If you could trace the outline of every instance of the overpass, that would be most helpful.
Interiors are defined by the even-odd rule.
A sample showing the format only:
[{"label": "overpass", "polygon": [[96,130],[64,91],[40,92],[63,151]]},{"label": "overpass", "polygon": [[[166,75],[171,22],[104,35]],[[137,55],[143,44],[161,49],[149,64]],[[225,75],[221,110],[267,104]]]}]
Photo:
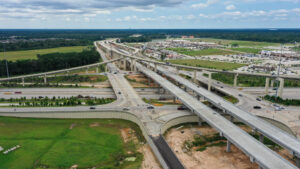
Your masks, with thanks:
[{"label": "overpass", "polygon": [[24,84],[24,80],[25,78],[36,77],[44,77],[44,81],[46,84],[47,80],[46,82],[47,75],[51,75],[61,73],[68,73],[68,75],[70,71],[80,70],[84,69],[88,70],[89,68],[96,67],[96,72],[99,72],[99,68],[97,68],[101,65],[104,65],[115,62],[120,60],[118,57],[117,59],[109,60],[107,60],[103,62],[97,63],[81,66],[70,68],[64,69],[53,71],[46,72],[33,74],[17,76],[13,77],[5,78],[0,78],[0,82],[9,81],[13,80],[22,79],[23,86]]},{"label": "overpass", "polygon": [[[258,163],[262,168],[297,168],[291,164],[276,153],[269,149],[264,145],[233,124],[222,116],[203,104],[193,97],[173,84],[154,72],[148,69],[139,63],[133,62],[136,68],[147,76],[151,78],[157,83],[175,96],[187,106],[192,112],[196,114],[202,119],[219,131],[221,135],[227,138],[227,150],[230,151],[230,144],[233,143],[246,154],[250,157],[251,161]],[[121,57],[130,57],[128,58],[143,60],[143,59],[119,52],[118,50],[112,49],[113,52],[117,54]]]},{"label": "overpass", "polygon": [[[267,74],[259,73],[254,73],[242,72],[230,71],[213,69],[198,67],[197,67],[182,65],[168,63],[155,61],[151,60],[148,59],[148,62],[157,65],[162,65],[175,67],[177,70],[178,72],[178,69],[185,69],[197,71],[202,71],[209,72],[209,77],[211,80],[211,73],[219,73],[234,74],[234,80],[233,84],[235,88],[237,86],[238,78],[239,75],[253,76],[262,77],[266,77],[265,88],[265,92],[266,96],[268,94],[268,90],[270,86],[270,79],[278,79],[280,83],[279,88],[278,94],[281,98],[283,94],[284,82],[285,79],[298,80],[300,80],[300,78],[299,76],[295,76],[279,75],[280,76]],[[139,54],[139,53],[138,49],[121,44],[113,43],[115,42],[110,42],[112,45],[117,46],[123,49],[128,50],[132,53]],[[271,80],[271,86],[272,88],[274,84],[274,80]],[[210,89],[210,84],[209,87]]]},{"label": "overpass", "polygon": [[[134,56],[114,51],[120,54],[131,58],[150,63],[154,64],[154,71],[159,71],[181,84],[190,89],[199,95],[204,97],[210,102],[225,112],[240,120],[251,127],[255,130],[267,137],[276,143],[290,151],[296,158],[297,165],[300,169],[300,142],[298,139],[291,135],[272,125],[267,122],[260,119],[254,115],[240,109],[234,105],[228,102],[207,90],[200,88],[183,78],[175,74],[160,67],[157,67],[157,61],[153,61],[148,59],[139,58]],[[114,44],[117,45],[119,44]],[[165,65],[167,64],[162,64]],[[166,65],[169,66],[171,65]]]}]

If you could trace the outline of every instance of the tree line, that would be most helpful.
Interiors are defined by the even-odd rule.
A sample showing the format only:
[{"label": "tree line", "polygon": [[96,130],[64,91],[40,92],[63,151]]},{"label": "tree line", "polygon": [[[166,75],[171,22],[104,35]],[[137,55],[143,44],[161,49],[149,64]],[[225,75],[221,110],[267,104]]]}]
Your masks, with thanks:
[{"label": "tree line", "polygon": [[0,52],[6,51],[16,51],[25,50],[44,49],[60,47],[77,46],[85,46],[92,45],[92,42],[87,40],[80,40],[56,39],[52,40],[48,39],[46,40],[41,40],[35,41],[29,40],[31,41],[26,41],[22,40],[17,42],[5,43],[1,44],[4,45],[0,48]]},{"label": "tree line", "polygon": [[[11,76],[27,74],[57,70],[74,67],[90,64],[95,63],[101,61],[101,59],[99,53],[95,50],[94,46],[93,48],[89,48],[84,50],[81,52],[59,53],[53,53],[41,55],[38,55],[36,59],[18,60],[14,62],[12,61],[7,61],[8,64],[9,74]],[[6,65],[6,60],[1,60],[0,63],[0,77],[4,77],[7,76]]]}]

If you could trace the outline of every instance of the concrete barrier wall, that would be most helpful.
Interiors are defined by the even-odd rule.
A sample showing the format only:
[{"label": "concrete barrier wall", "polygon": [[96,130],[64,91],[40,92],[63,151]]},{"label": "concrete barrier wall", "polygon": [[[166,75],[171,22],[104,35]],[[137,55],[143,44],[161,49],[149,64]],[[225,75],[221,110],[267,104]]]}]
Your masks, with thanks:
[{"label": "concrete barrier wall", "polygon": [[138,125],[140,128],[144,137],[151,148],[157,159],[161,165],[164,169],[169,169],[169,168],[162,157],[154,143],[148,134],[147,130],[144,126],[143,124],[138,117],[131,113],[127,112],[84,112],[64,113],[66,112],[58,113],[48,112],[44,112],[42,113],[0,113],[0,116],[19,117],[41,118],[56,118],[62,119],[66,118],[67,119],[90,119],[94,118],[105,119],[121,119],[130,121]]},{"label": "concrete barrier wall", "polygon": [[165,123],[161,128],[161,133],[162,135],[170,128],[177,125],[187,123],[199,122],[199,117],[195,115],[188,115],[186,116],[178,117],[171,120]]}]

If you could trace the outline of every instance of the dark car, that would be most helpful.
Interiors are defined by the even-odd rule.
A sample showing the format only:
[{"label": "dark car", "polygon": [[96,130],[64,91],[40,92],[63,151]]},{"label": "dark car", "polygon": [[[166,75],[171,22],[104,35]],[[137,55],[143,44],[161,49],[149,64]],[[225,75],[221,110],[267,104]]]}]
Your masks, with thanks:
[{"label": "dark car", "polygon": [[242,94],[238,94],[238,96],[242,97],[243,95]]},{"label": "dark car", "polygon": [[256,98],[257,101],[261,101],[261,99],[260,98]]},{"label": "dark car", "polygon": [[180,106],[176,109],[179,110],[187,110],[189,109],[185,106],[183,105],[181,106]]},{"label": "dark car", "polygon": [[257,109],[261,109],[261,107],[259,106],[255,106],[252,108]]},{"label": "dark car", "polygon": [[154,109],[154,107],[152,106],[148,106],[147,109]]},{"label": "dark car", "polygon": [[94,107],[90,107],[91,110],[97,109]]},{"label": "dark car", "polygon": [[121,94],[121,92],[118,92],[118,94]]},{"label": "dark car", "polygon": [[123,108],[123,111],[129,111],[129,108]]}]

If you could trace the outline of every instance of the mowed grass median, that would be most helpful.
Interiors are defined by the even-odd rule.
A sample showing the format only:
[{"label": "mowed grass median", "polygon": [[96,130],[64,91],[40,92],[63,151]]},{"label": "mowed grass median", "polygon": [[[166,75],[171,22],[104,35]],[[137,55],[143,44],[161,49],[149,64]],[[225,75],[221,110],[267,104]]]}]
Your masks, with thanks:
[{"label": "mowed grass median", "polygon": [[216,55],[224,55],[237,54],[238,52],[227,50],[212,48],[199,50],[195,50],[184,48],[166,48],[169,50],[174,51],[181,54],[192,56],[199,56]]},{"label": "mowed grass median", "polygon": [[5,52],[5,57],[2,56],[1,55],[0,60],[6,59],[12,61],[30,59],[37,59],[37,55],[40,54],[58,53],[63,53],[76,52],[80,52],[84,49],[88,47],[86,46],[74,46],[70,47],[63,47],[44,49],[31,50],[17,51],[13,51]]},{"label": "mowed grass median", "polygon": [[[38,169],[42,168],[61,169],[69,168],[74,165],[78,165],[78,168],[87,168],[106,169],[110,168],[119,169],[124,168],[137,169],[140,167],[143,157],[141,153],[137,152],[137,147],[139,144],[132,143],[134,141],[124,142],[121,135],[121,129],[128,128],[132,128],[139,141],[144,141],[141,135],[139,128],[135,124],[128,121],[120,120],[112,120],[90,119],[86,120],[74,119],[42,119],[16,118],[0,117],[0,146],[6,150],[17,145],[21,146],[20,148],[7,154],[0,153],[0,168],[6,169],[10,168],[15,169]],[[136,161],[129,161],[123,160],[128,157],[136,157]]]},{"label": "mowed grass median", "polygon": [[186,59],[182,60],[178,59],[179,60],[169,60],[170,63],[184,65],[189,66],[200,67],[213,69],[228,70],[233,70],[242,67],[247,65],[245,64],[235,63],[227,62],[209,61],[205,60],[193,59]]}]

